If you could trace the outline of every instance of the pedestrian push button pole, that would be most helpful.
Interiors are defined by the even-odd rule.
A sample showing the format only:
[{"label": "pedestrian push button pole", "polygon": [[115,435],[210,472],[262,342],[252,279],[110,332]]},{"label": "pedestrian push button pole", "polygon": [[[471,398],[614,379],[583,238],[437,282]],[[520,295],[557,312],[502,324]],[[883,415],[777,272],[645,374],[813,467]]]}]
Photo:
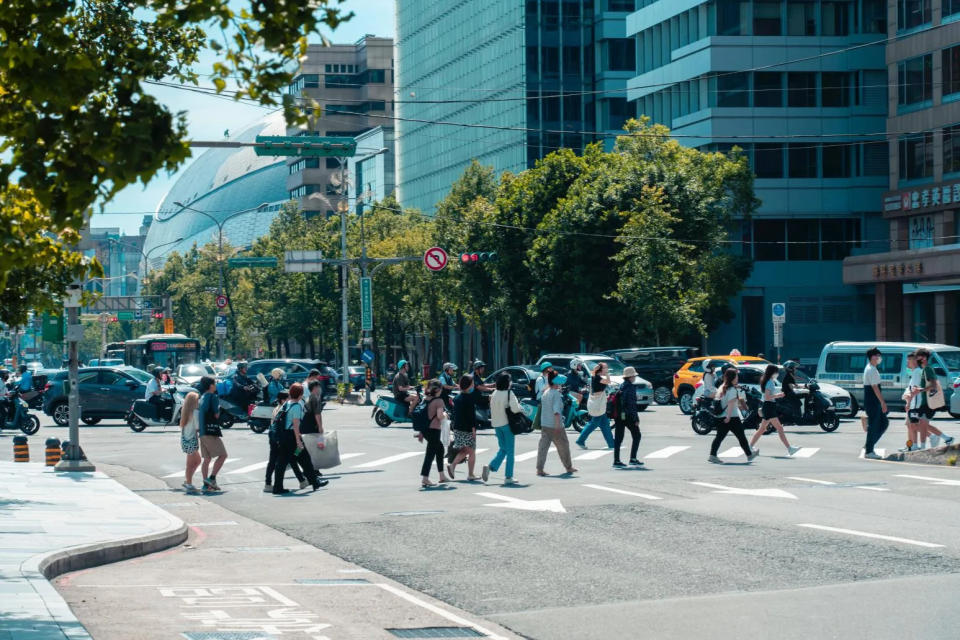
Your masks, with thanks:
[{"label": "pedestrian push button pole", "polygon": [[52,436],[45,441],[45,466],[51,467],[56,465],[61,460],[61,443],[59,439]]},{"label": "pedestrian push button pole", "polygon": [[25,435],[18,435],[13,437],[14,449],[14,462],[30,462],[28,439]]}]

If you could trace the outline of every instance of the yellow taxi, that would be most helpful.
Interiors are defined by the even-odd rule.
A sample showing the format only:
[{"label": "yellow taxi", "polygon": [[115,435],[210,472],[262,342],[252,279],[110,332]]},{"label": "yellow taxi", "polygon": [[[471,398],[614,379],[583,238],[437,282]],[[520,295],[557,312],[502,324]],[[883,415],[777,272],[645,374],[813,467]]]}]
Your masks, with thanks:
[{"label": "yellow taxi", "polygon": [[693,397],[696,386],[702,378],[704,372],[703,363],[709,360],[714,362],[716,370],[728,363],[742,363],[765,364],[769,362],[762,358],[751,356],[744,356],[736,353],[731,355],[707,356],[691,358],[674,374],[673,387],[673,393],[682,412],[686,415],[690,415],[693,410]]}]

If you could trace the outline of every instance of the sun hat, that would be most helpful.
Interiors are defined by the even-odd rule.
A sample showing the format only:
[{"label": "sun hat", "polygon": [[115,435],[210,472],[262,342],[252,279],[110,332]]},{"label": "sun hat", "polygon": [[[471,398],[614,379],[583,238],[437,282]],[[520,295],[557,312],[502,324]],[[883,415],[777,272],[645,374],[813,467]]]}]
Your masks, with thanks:
[{"label": "sun hat", "polygon": [[623,377],[626,378],[632,377],[636,377],[637,373],[635,368],[633,366],[629,366],[624,369],[623,373]]}]

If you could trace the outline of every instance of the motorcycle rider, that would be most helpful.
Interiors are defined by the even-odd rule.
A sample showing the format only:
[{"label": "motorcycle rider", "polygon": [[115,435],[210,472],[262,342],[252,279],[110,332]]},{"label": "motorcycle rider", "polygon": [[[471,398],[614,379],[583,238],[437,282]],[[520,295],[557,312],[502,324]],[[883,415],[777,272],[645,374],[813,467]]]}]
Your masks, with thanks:
[{"label": "motorcycle rider", "polygon": [[392,382],[392,388],[394,397],[397,401],[408,405],[408,415],[412,414],[419,401],[418,394],[413,392],[414,386],[410,384],[409,372],[410,370],[410,364],[404,359],[399,362],[398,370]]},{"label": "motorcycle rider", "polygon": [[481,392],[486,391],[491,392],[495,389],[494,385],[485,384],[483,381],[485,374],[486,363],[481,360],[476,360],[473,364],[472,368],[473,370],[471,376],[474,382],[474,391],[475,397],[479,397]]},{"label": "motorcycle rider", "polygon": [[172,415],[173,400],[164,398],[163,395],[163,388],[161,382],[162,371],[158,366],[152,370],[152,379],[147,383],[145,394],[145,400],[156,407],[158,420],[169,420]]},{"label": "motorcycle rider", "polygon": [[805,388],[801,385],[797,384],[795,375],[799,364],[795,361],[789,359],[783,366],[785,372],[782,384],[782,390],[785,401],[793,413],[795,421],[800,422],[804,414],[802,404],[802,397],[797,391],[798,388]]},{"label": "motorcycle rider", "polygon": [[23,399],[28,402],[37,395],[33,388],[33,376],[32,371],[28,369],[26,365],[22,364],[19,367],[20,377],[17,389]]},{"label": "motorcycle rider", "polygon": [[446,362],[443,366],[439,379],[442,389],[440,396],[446,407],[450,407],[452,403],[450,399],[451,393],[459,388],[455,378],[457,370],[457,365],[451,362]]},{"label": "motorcycle rider", "polygon": [[245,407],[252,402],[256,396],[258,388],[257,383],[247,375],[247,363],[243,361],[237,363],[237,370],[233,378],[233,385],[230,392],[230,398],[242,407]]},{"label": "motorcycle rider", "polygon": [[13,401],[7,389],[7,383],[11,373],[5,369],[0,369],[0,384],[3,384],[0,388],[0,422],[6,422],[8,411],[8,409],[11,413],[14,408]]}]

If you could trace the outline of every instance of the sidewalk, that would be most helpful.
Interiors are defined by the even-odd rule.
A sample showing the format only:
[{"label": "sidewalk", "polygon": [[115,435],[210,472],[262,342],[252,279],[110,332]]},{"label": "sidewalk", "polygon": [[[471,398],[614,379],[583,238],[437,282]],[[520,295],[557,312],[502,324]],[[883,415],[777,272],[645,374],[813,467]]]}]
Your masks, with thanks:
[{"label": "sidewalk", "polygon": [[[364,640],[407,638],[483,638],[503,640],[517,638],[516,634],[332,555],[270,527],[219,506],[213,498],[187,495],[170,487],[161,479],[122,467],[101,465],[102,469],[122,484],[186,521],[190,530],[187,543],[165,552],[63,575],[53,584],[96,640],[167,640],[175,637],[190,640]],[[322,526],[324,495],[307,492],[282,498],[302,507],[305,523],[313,513],[318,527]],[[430,555],[430,537],[441,532],[423,531],[423,539],[409,540],[410,545],[423,549],[424,562],[447,561]]]},{"label": "sidewalk", "polygon": [[91,638],[47,578],[70,571],[151,553],[180,543],[186,538],[186,526],[181,520],[148,502],[102,473],[58,473],[38,463],[17,463],[2,461],[0,465],[0,624],[0,640],[78,640]]}]

